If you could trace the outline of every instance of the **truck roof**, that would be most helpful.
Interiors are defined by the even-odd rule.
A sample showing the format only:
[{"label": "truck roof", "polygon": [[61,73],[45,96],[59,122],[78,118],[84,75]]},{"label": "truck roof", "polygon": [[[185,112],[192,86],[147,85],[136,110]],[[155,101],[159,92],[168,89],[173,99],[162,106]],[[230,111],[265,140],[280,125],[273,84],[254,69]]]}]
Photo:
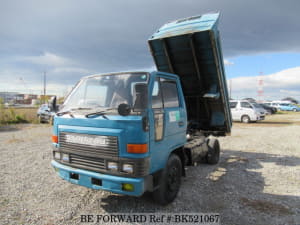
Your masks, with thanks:
[{"label": "truck roof", "polygon": [[232,123],[229,105],[229,100],[224,68],[219,32],[217,28],[219,17],[219,13],[211,13],[177,20],[168,23],[164,25],[154,33],[148,41],[153,58],[157,68],[160,71],[177,74],[180,78],[182,85],[187,107],[188,119],[191,121],[196,121],[199,125],[199,129],[209,134],[218,135],[225,135],[230,132]]}]

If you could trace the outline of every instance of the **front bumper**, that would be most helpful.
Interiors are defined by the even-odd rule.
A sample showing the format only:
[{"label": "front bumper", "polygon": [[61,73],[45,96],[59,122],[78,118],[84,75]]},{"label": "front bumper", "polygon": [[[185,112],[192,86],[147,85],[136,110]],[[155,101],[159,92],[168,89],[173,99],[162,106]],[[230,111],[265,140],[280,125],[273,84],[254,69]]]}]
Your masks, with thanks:
[{"label": "front bumper", "polygon": [[[61,178],[75,184],[87,187],[93,189],[100,190],[98,189],[109,191],[115,193],[127,195],[137,196],[141,196],[147,189],[146,185],[145,178],[134,178],[122,177],[104,174],[89,171],[80,169],[76,169],[68,166],[63,165],[53,160],[52,159],[51,164],[55,170]],[[131,184],[135,187],[133,191],[126,191],[122,189],[122,184]],[[96,185],[93,179],[97,179],[99,181]]]},{"label": "front bumper", "polygon": [[51,115],[45,114],[40,114],[40,117],[41,121],[48,122],[50,121]]},{"label": "front bumper", "polygon": [[257,120],[264,120],[265,118],[265,116],[263,115],[259,115],[261,116],[257,116]]}]

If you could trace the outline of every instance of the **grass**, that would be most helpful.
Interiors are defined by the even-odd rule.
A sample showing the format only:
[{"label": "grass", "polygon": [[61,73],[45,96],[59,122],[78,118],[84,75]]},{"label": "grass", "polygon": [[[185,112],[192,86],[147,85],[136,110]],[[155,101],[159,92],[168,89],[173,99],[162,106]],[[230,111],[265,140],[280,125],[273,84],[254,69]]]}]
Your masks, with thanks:
[{"label": "grass", "polygon": [[297,114],[300,112],[288,111],[278,111],[274,114]]},{"label": "grass", "polygon": [[278,111],[274,114],[287,114],[287,111]]},{"label": "grass", "polygon": [[38,120],[36,115],[37,111],[37,108],[15,108],[11,107],[9,108],[5,108],[0,106],[0,125],[14,124],[19,123],[38,123]]}]

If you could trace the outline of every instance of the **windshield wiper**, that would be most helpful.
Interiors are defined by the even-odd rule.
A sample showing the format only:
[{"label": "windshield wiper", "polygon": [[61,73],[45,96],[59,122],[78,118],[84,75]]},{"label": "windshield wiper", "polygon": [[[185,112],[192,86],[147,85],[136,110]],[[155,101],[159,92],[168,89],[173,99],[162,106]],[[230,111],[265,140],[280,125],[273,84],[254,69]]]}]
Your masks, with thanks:
[{"label": "windshield wiper", "polygon": [[105,109],[104,111],[98,111],[86,114],[85,117],[88,118],[92,117],[93,116],[101,116],[106,119],[108,119],[108,118],[105,114],[109,111],[114,109],[112,108],[107,108],[109,109]]},{"label": "windshield wiper", "polygon": [[63,116],[61,115],[69,114],[73,119],[74,117],[74,116],[70,110],[66,111],[64,111],[56,113],[57,116]]},{"label": "windshield wiper", "polygon": [[106,114],[105,111],[99,111],[97,112],[90,113],[85,115],[86,118],[89,118],[93,116],[99,116],[97,115],[104,117],[102,118],[108,119],[108,117],[104,115]]},{"label": "windshield wiper", "polygon": [[68,114],[73,118],[74,118],[74,114],[73,116],[72,111],[77,110],[89,110],[92,108],[87,108],[79,107],[77,108],[73,108],[69,110],[56,113],[57,116],[61,116],[67,114]]}]

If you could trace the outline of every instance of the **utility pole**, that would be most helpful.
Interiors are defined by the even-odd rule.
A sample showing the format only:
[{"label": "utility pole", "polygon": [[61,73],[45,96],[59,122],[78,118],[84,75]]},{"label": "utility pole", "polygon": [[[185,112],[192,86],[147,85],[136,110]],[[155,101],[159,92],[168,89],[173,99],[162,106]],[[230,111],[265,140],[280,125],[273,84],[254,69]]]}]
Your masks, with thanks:
[{"label": "utility pole", "polygon": [[263,87],[264,85],[263,74],[261,71],[260,74],[258,77],[258,81],[257,92],[257,96],[258,102],[263,102],[264,100],[264,91]]},{"label": "utility pole", "polygon": [[46,73],[44,70],[44,104],[46,104]]}]

